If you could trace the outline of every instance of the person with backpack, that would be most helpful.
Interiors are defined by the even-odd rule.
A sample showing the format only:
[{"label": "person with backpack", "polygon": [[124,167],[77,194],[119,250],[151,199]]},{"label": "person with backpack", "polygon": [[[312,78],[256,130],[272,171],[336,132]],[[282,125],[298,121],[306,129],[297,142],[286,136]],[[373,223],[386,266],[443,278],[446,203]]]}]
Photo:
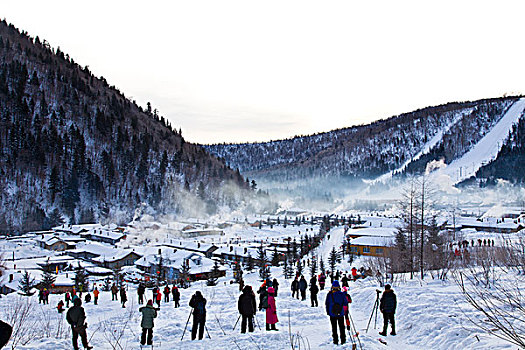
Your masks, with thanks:
[{"label": "person with backpack", "polygon": [[140,340],[141,345],[146,345],[146,336],[147,338],[147,345],[152,345],[153,334],[154,320],[157,316],[157,312],[153,306],[153,301],[148,299],[147,305],[140,308],[139,310],[142,314],[142,318],[141,325],[142,329],[141,342]]},{"label": "person with backpack", "polygon": [[350,329],[349,308],[350,304],[352,301],[352,300],[348,292],[348,287],[343,287],[342,290],[348,302],[348,305],[342,308],[344,309],[345,322],[347,330],[351,330]]},{"label": "person with backpack", "polygon": [[344,322],[344,306],[348,306],[348,301],[345,295],[341,291],[339,282],[335,279],[332,284],[332,288],[331,291],[327,293],[325,304],[326,308],[326,312],[330,319],[332,330],[333,343],[337,345],[339,342],[338,332],[337,329],[339,328],[341,343],[342,344],[346,343],[346,338]]},{"label": "person with backpack", "polygon": [[307,283],[303,275],[301,275],[301,277],[299,281],[299,288],[301,295],[301,301],[307,300],[306,299],[306,295]]},{"label": "person with backpack", "polygon": [[178,288],[174,285],[173,286],[171,292],[172,292],[172,296],[174,303],[174,307],[176,308],[180,306],[179,302],[180,300],[180,292]]},{"label": "person with backpack", "polygon": [[273,330],[278,331],[278,329],[276,329],[276,324],[278,321],[274,292],[275,292],[273,287],[269,287],[268,290],[268,306],[266,309],[266,330],[268,331]]},{"label": "person with backpack", "polygon": [[169,302],[169,298],[170,292],[171,291],[168,285],[166,285],[164,289],[164,300],[165,302]]},{"label": "person with backpack", "polygon": [[78,337],[80,336],[83,345],[85,349],[93,349],[88,343],[87,336],[86,328],[87,330],[86,317],[85,312],[82,306],[82,302],[80,298],[76,297],[73,301],[73,306],[67,311],[66,318],[67,322],[71,325],[72,333],[72,337],[73,349],[78,350]]},{"label": "person with backpack", "polygon": [[259,305],[259,310],[266,309],[268,306],[268,292],[266,286],[266,282],[265,280],[257,292],[259,295],[260,300]]},{"label": "person with backpack", "polygon": [[386,283],[385,289],[380,300],[379,308],[383,315],[384,320],[383,331],[378,334],[383,335],[381,336],[386,336],[388,326],[388,322],[390,322],[392,330],[390,334],[394,336],[396,335],[395,326],[395,319],[394,317],[397,305],[397,299],[395,294],[390,285]]},{"label": "person with backpack", "polygon": [[291,285],[292,294],[292,298],[296,297],[298,300],[299,296],[299,282],[297,279],[297,275],[292,282]]},{"label": "person with backpack", "polygon": [[125,308],[125,304],[127,301],[127,295],[124,287],[123,285],[120,289],[120,295],[122,306],[122,308]]},{"label": "person with backpack", "polygon": [[197,329],[199,332],[199,340],[202,340],[204,333],[205,324],[206,320],[206,299],[202,295],[200,291],[196,291],[190,300],[189,306],[193,308],[193,315],[192,336],[192,340],[195,340],[197,333]]},{"label": "person with backpack", "polygon": [[319,291],[319,289],[316,283],[316,281],[314,277],[313,279],[311,279],[310,289],[311,297],[311,307],[316,307],[318,306],[318,302],[317,295]]},{"label": "person with backpack", "polygon": [[138,299],[139,304],[143,304],[144,302],[145,287],[143,283],[140,283],[137,289]]},{"label": "person with backpack", "polygon": [[242,317],[241,326],[241,333],[246,333],[246,327],[248,322],[248,331],[253,333],[254,329],[254,321],[253,319],[255,315],[257,310],[255,296],[251,286],[247,285],[243,289],[242,293],[238,300],[238,310]]},{"label": "person with backpack", "polygon": [[11,337],[13,329],[11,325],[0,320],[0,349],[4,347],[9,341]]}]

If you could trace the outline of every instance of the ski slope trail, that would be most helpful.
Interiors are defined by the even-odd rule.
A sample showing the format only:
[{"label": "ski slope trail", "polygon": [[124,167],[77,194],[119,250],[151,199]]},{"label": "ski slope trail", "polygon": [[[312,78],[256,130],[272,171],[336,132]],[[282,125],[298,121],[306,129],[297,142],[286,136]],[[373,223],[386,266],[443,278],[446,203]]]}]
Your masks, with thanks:
[{"label": "ski slope trail", "polygon": [[437,178],[441,176],[449,177],[455,183],[460,182],[474,175],[480,167],[494,159],[495,159],[513,126],[520,118],[525,108],[525,97],[514,103],[498,123],[469,151],[460,158],[454,161],[447,166],[430,174],[431,178]]}]

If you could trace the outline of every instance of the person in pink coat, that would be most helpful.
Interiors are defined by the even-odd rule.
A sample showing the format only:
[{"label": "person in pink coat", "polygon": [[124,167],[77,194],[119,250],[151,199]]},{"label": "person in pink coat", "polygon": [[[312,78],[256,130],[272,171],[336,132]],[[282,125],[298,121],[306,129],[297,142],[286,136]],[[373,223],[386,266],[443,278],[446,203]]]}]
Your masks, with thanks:
[{"label": "person in pink coat", "polygon": [[276,324],[278,321],[274,294],[275,296],[275,291],[273,287],[269,287],[268,290],[268,307],[266,310],[266,331],[273,330],[277,331],[275,323]]}]

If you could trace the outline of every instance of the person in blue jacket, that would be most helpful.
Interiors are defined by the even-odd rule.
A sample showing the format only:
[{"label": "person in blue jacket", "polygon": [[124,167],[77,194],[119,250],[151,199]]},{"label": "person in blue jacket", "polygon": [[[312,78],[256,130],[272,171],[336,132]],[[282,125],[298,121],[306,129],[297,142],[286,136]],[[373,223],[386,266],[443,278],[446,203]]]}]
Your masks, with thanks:
[{"label": "person in blue jacket", "polygon": [[342,344],[346,343],[346,338],[344,320],[344,306],[348,306],[348,301],[344,293],[340,289],[340,283],[336,280],[332,282],[332,287],[330,291],[327,295],[325,303],[327,315],[329,315],[331,320],[333,343],[338,345],[338,333],[337,328],[339,328],[341,343]]}]

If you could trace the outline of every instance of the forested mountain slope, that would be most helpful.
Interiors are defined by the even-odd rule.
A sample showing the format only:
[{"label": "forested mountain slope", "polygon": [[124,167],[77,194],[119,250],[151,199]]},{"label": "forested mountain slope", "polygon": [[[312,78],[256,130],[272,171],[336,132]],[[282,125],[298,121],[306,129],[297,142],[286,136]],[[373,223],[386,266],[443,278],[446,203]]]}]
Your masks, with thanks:
[{"label": "forested mountain slope", "polygon": [[138,206],[179,213],[185,210],[190,198],[198,198],[199,207],[211,212],[218,206],[226,203],[235,205],[242,196],[223,185],[229,182],[242,189],[248,188],[242,176],[208,153],[201,146],[187,143],[178,131],[149,106],[144,110],[101,77],[95,77],[87,67],[81,67],[66,54],[50,47],[46,41],[31,37],[4,21],[0,22],[0,176],[0,232],[7,232],[46,228],[65,220],[72,223],[98,221],[110,216],[129,219]]},{"label": "forested mountain slope", "polygon": [[210,152],[224,159],[230,166],[239,168],[248,176],[272,181],[283,180],[297,180],[315,177],[343,177],[372,179],[388,173],[406,174],[423,172],[428,162],[441,159],[448,164],[466,153],[495,126],[518,97],[505,97],[470,102],[452,103],[418,110],[368,124],[341,129],[319,134],[263,143],[235,144],[219,144],[205,146]]}]

